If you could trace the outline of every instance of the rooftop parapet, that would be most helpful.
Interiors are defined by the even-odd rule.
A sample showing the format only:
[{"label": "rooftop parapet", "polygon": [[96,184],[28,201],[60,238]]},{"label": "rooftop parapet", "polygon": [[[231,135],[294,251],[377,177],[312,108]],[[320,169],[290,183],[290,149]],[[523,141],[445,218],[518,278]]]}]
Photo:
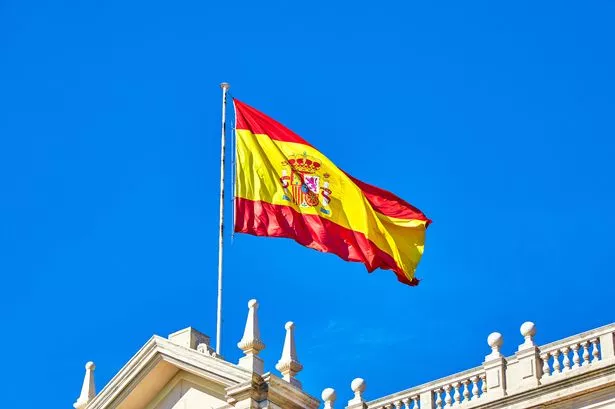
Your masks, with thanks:
[{"label": "rooftop parapet", "polygon": [[[615,323],[608,325],[541,346],[536,346],[534,342],[537,327],[531,322],[526,322],[521,325],[520,331],[524,339],[513,356],[505,357],[499,352],[504,340],[500,333],[489,334],[488,341],[491,351],[486,357],[482,365],[418,386],[364,403],[367,409],[431,409],[488,407],[493,408],[516,407],[511,402],[522,400],[524,395],[531,396],[542,395],[546,397],[551,393],[563,400],[563,390],[571,393],[570,382],[574,376],[580,381],[583,377],[594,378],[593,372],[608,375],[599,379],[612,383],[615,378]],[[353,409],[356,405],[355,398],[348,403],[347,409]],[[582,393],[582,387],[576,387],[576,393]],[[594,382],[593,388],[599,383]]]}]

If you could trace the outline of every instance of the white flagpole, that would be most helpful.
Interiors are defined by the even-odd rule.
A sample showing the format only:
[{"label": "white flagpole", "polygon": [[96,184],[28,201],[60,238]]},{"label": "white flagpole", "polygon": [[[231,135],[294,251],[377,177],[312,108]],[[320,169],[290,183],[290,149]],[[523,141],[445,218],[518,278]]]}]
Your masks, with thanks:
[{"label": "white flagpole", "polygon": [[222,92],[222,117],[221,140],[220,184],[220,202],[219,225],[219,243],[218,266],[217,321],[216,344],[216,353],[221,356],[221,343],[222,321],[222,288],[223,266],[223,233],[224,227],[223,223],[224,209],[224,183],[225,161],[225,143],[226,121],[226,104],[227,92],[231,85],[223,81],[220,85]]}]

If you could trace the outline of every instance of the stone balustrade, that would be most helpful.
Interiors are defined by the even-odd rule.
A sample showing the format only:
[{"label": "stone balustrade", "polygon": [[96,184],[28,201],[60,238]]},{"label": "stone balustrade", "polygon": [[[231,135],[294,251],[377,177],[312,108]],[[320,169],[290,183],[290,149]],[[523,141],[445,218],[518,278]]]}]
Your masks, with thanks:
[{"label": "stone balustrade", "polygon": [[466,371],[395,394],[372,401],[367,403],[369,409],[418,409],[428,407],[424,405],[432,404],[431,408],[442,409],[460,406],[472,402],[477,402],[482,399],[484,401],[487,395],[486,373],[483,367],[477,367]]},{"label": "stone balustrade", "polygon": [[451,379],[445,379],[430,388],[433,395],[433,400],[436,408],[439,409],[447,408],[467,403],[473,400],[476,401],[485,396],[487,391],[485,379],[486,375],[483,368],[475,368],[475,369],[458,374]]},{"label": "stone balustrade", "polygon": [[608,326],[597,330],[591,331],[553,343],[544,346],[540,348],[540,357],[542,364],[542,375],[541,379],[546,379],[564,374],[582,367],[590,366],[601,361],[601,337],[612,335],[613,330]]},{"label": "stone balustrade", "polygon": [[[599,372],[606,382],[612,382],[615,377],[615,323],[542,346],[536,346],[533,339],[537,329],[533,323],[527,322],[521,326],[520,331],[524,341],[513,356],[505,357],[499,352],[504,340],[500,333],[492,333],[487,339],[492,352],[487,355],[482,365],[438,380],[370,401],[365,401],[362,396],[366,381],[360,380],[361,388],[354,388],[357,380],[353,381],[353,390],[356,396],[348,404],[347,409],[416,409],[475,408],[483,406],[492,408],[517,407],[511,403],[523,400],[526,395],[539,402],[541,387],[545,395],[559,389],[557,384],[561,382],[563,390],[555,394],[561,401],[567,392],[580,394],[583,379],[594,379],[592,372]],[[573,377],[577,377],[580,386],[571,389],[569,385]],[[593,385],[594,391],[596,387],[595,381]]]}]

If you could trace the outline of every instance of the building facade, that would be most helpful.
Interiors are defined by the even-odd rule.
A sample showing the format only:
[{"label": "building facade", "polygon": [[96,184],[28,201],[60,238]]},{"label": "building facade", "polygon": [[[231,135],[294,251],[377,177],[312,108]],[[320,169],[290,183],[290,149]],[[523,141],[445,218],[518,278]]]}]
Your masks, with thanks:
[{"label": "building facade", "polygon": [[[209,337],[190,327],[171,334],[166,338],[154,336],[138,351],[97,395],[95,389],[94,364],[88,361],[81,393],[73,406],[77,409],[309,409],[343,407],[337,403],[335,389],[327,388],[321,394],[322,401],[304,392],[296,375],[302,368],[296,355],[293,322],[286,323],[286,336],[282,355],[276,367],[282,376],[264,372],[264,365],[259,353],[264,347],[259,330],[256,300],[248,302],[248,315],[243,336],[238,345],[244,354],[237,364],[225,361],[211,348]],[[615,323],[542,346],[534,344],[535,324],[526,321],[520,328],[522,342],[513,356],[504,357],[500,351],[503,341],[501,334],[492,332],[487,341],[491,350],[480,366],[370,401],[365,400],[366,382],[360,378],[353,380],[350,386],[355,396],[345,405],[345,409],[388,409],[505,408],[584,409],[615,408]]]}]

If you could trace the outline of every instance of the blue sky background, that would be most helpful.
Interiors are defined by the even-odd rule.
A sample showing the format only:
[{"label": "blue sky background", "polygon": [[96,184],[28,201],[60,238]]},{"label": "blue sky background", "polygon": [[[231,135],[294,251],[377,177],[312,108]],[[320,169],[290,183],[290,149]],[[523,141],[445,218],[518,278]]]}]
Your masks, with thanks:
[{"label": "blue sky background", "polygon": [[608,1],[299,2],[26,1],[2,0],[0,6],[0,321],[1,373],[5,408],[70,407],[79,394],[86,360],[95,360],[98,388],[102,387],[153,333],[164,335],[191,325],[215,337],[219,155],[220,81],[230,81],[234,95],[289,126],[354,176],[392,191],[421,208],[433,221],[418,276],[424,280],[418,288],[403,287],[388,270],[368,275],[363,266],[304,248],[291,241],[238,236],[226,248],[224,355],[232,362],[241,356],[235,344],[241,337],[249,298],[259,298],[265,365],[271,371],[280,356],[286,320],[295,320],[299,356],[306,369],[299,376],[308,392],[318,397],[325,386],[337,388],[340,408],[350,396],[349,381],[360,375],[368,381],[366,396],[370,399],[481,364],[487,351],[486,336],[495,329],[505,334],[504,353],[512,353],[521,341],[518,327],[524,320],[535,320],[541,344],[614,321],[613,295],[615,254],[614,124],[615,96],[615,5]]}]

